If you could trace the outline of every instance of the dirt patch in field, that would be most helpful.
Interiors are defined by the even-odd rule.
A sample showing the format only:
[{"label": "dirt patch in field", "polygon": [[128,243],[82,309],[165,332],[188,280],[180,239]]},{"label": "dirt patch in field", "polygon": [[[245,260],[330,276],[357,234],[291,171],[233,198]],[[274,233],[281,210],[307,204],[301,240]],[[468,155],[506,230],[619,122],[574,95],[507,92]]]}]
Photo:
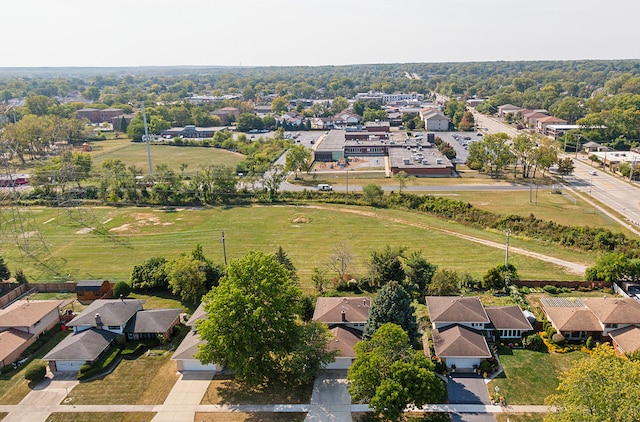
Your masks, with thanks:
[{"label": "dirt patch in field", "polygon": [[159,217],[153,214],[149,213],[134,213],[130,215],[135,221],[132,223],[127,223],[117,227],[110,229],[111,232],[125,232],[136,233],[140,232],[140,229],[147,226],[169,226],[175,223],[169,222],[161,222]]},{"label": "dirt patch in field", "polygon": [[295,218],[290,221],[294,224],[304,224],[309,223],[309,219],[307,217],[303,216],[300,216]]},{"label": "dirt patch in field", "polygon": [[76,234],[87,234],[94,230],[94,229],[89,227],[85,227],[77,231]]}]

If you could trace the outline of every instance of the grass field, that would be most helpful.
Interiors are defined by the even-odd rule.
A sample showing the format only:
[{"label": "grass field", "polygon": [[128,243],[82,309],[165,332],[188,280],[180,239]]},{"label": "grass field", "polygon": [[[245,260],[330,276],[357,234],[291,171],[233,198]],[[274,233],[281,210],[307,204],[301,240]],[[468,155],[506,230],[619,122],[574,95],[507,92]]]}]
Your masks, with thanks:
[{"label": "grass field", "polygon": [[544,422],[545,413],[500,413],[494,414],[497,422]]},{"label": "grass field", "polygon": [[306,413],[254,413],[235,412],[231,413],[196,413],[194,421],[207,422],[300,422],[305,421]]},{"label": "grass field", "polygon": [[249,389],[245,386],[236,382],[233,376],[220,375],[216,375],[210,383],[208,388],[201,401],[201,404],[272,404],[276,403],[281,404],[309,404],[311,397],[313,383],[301,386],[290,386],[279,384],[269,385],[260,389]]},{"label": "grass field", "polygon": [[[234,168],[240,162],[244,159],[243,155],[216,148],[190,147],[182,147],[159,145],[151,145],[150,147],[153,165],[166,164],[174,171],[180,172],[180,165],[184,163],[188,165],[184,174],[193,173],[205,166],[219,164],[223,164]],[[102,162],[109,159],[120,159],[128,166],[132,165],[148,171],[148,164],[146,144],[138,142],[134,143],[127,139],[116,139],[92,143],[93,150],[90,154],[93,160],[94,169],[98,169]]]},{"label": "grass field", "polygon": [[60,413],[52,413],[47,419],[48,422],[132,422],[151,421],[156,414],[151,412],[146,413],[142,412],[132,413],[121,413],[117,412],[103,413],[96,412],[86,413],[79,413],[64,412]]},{"label": "grass field", "polygon": [[500,360],[504,369],[505,377],[496,378],[488,384],[489,391],[493,391],[496,385],[500,387],[500,392],[505,398],[508,404],[512,405],[523,404],[542,405],[547,396],[554,393],[556,388],[559,384],[559,376],[564,372],[570,369],[573,361],[587,357],[583,352],[574,352],[563,354],[537,352],[526,350],[512,350],[513,354],[500,354]]},{"label": "grass field", "polygon": [[[206,256],[217,262],[222,262],[221,230],[225,230],[227,255],[229,259],[237,258],[252,250],[272,253],[282,244],[298,270],[303,287],[310,287],[313,267],[324,267],[335,244],[345,241],[355,257],[348,272],[358,275],[365,272],[369,251],[386,246],[408,246],[413,250],[420,249],[429,260],[440,266],[469,272],[477,277],[504,260],[504,251],[464,240],[443,232],[449,230],[504,243],[504,233],[475,229],[424,215],[398,210],[379,210],[362,207],[344,207],[323,205],[316,207],[278,206],[258,206],[199,210],[193,209],[125,208],[97,207],[90,210],[97,221],[104,222],[114,239],[86,232],[62,210],[47,208],[33,208],[31,214],[51,253],[75,280],[108,278],[112,282],[129,279],[132,267],[153,256],[163,256],[170,259],[191,251],[198,244],[202,245]],[[551,279],[576,279],[576,275],[566,274],[554,265],[513,253],[511,259],[522,278]],[[511,236],[511,245],[525,248],[575,262],[593,263],[595,254],[562,249],[556,246]],[[13,243],[5,242],[2,254],[11,269],[23,268],[28,276],[37,282],[51,279],[29,260],[23,259]],[[36,236],[31,236],[33,246],[41,245]]]},{"label": "grass field", "polygon": [[132,360],[123,359],[112,373],[102,378],[87,382],[80,383],[71,390],[68,396],[73,404],[79,405],[86,404],[162,404],[173,387],[178,378],[174,361],[169,360],[171,353],[166,353],[160,356],[148,356],[144,355]]}]

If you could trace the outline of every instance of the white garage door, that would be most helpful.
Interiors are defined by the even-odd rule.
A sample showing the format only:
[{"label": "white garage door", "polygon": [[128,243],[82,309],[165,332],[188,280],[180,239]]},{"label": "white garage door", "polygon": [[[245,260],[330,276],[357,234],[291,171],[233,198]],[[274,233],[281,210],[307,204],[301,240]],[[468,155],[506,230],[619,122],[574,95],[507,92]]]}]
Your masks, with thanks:
[{"label": "white garage door", "polygon": [[56,361],[56,371],[69,372],[77,372],[81,369],[80,368],[84,362],[76,361]]},{"label": "white garage door", "polygon": [[204,365],[199,361],[194,359],[192,360],[182,360],[182,371],[216,371],[220,369],[218,364],[210,364]]},{"label": "white garage door", "polygon": [[477,358],[447,358],[446,363],[450,369],[455,364],[457,369],[472,369],[474,365],[479,365],[481,359]]}]

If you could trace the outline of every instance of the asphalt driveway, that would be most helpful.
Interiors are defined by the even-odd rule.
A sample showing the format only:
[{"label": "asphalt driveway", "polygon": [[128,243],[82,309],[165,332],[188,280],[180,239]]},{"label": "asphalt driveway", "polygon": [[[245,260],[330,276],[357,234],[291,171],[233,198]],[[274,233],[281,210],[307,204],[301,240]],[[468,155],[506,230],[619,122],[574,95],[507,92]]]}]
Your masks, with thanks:
[{"label": "asphalt driveway", "polygon": [[[476,404],[491,405],[484,378],[476,374],[458,373],[452,373],[447,382],[449,404]],[[492,413],[453,413],[451,416],[453,422],[495,422],[496,420]]]}]

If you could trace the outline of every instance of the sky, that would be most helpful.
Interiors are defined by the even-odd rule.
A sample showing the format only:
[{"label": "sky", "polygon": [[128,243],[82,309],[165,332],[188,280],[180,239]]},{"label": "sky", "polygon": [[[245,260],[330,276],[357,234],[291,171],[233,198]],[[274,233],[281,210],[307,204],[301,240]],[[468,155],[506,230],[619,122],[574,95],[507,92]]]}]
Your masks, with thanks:
[{"label": "sky", "polygon": [[0,2],[0,11],[3,40],[0,52],[0,67],[123,66],[205,65],[236,66],[305,66],[384,63],[600,59],[640,59],[640,0],[540,0],[536,1],[508,0],[224,0],[114,0],[103,2],[84,0],[18,0]]}]

